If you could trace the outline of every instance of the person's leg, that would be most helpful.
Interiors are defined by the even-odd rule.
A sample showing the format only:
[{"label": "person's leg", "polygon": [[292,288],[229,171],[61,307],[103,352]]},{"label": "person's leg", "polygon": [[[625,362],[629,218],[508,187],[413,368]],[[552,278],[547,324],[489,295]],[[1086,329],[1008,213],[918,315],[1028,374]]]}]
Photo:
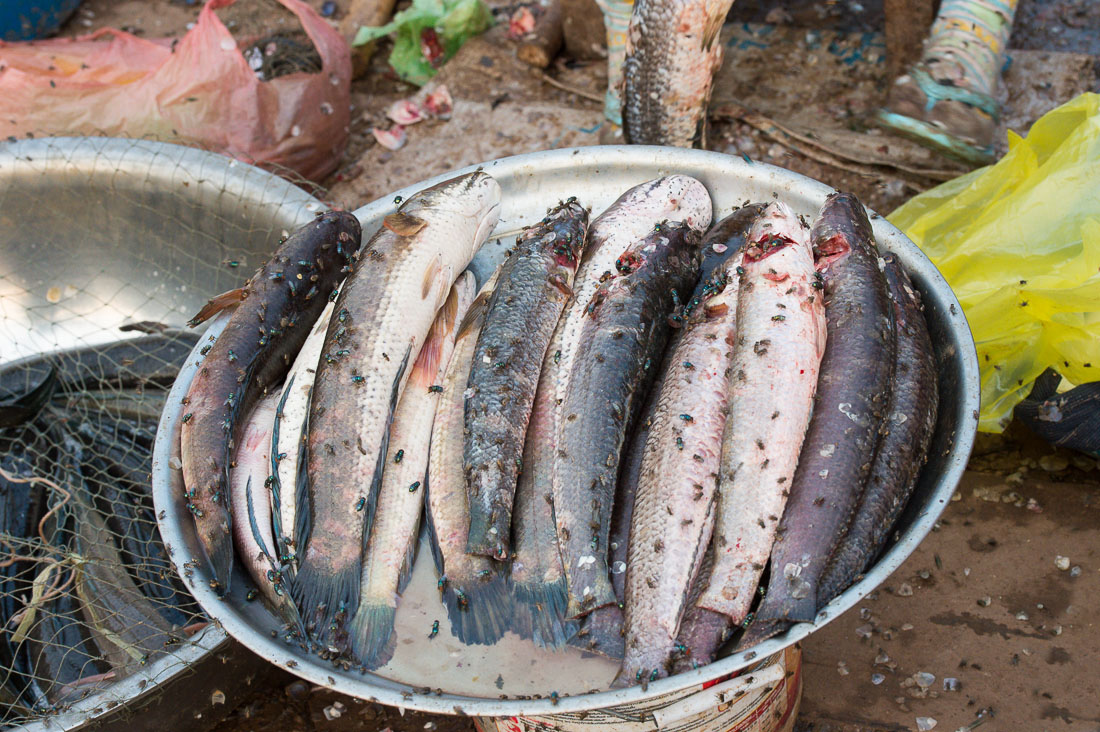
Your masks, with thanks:
[{"label": "person's leg", "polygon": [[605,99],[605,126],[607,134],[601,135],[605,142],[622,142],[620,130],[622,124],[621,107],[622,71],[626,50],[626,36],[633,8],[633,0],[595,0],[603,13],[607,37],[608,79],[608,87]]},{"label": "person's leg", "polygon": [[890,91],[887,106],[876,115],[879,123],[890,129],[950,155],[975,163],[987,163],[993,160],[992,142],[999,113],[994,97],[1017,4],[1017,0],[943,0],[920,61],[896,80]]}]

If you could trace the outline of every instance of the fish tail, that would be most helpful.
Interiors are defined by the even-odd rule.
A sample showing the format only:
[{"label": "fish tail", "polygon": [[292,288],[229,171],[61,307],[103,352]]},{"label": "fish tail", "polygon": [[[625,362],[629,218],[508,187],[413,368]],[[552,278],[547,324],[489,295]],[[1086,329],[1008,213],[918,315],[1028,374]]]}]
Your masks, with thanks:
[{"label": "fish tail", "polygon": [[357,562],[341,568],[317,565],[306,555],[297,571],[292,586],[293,595],[302,616],[315,639],[341,650],[346,649],[347,618],[353,617],[358,609],[361,569]]},{"label": "fish tail", "polygon": [[394,626],[396,607],[385,604],[360,604],[349,626],[348,641],[354,655],[367,670],[374,670],[388,663],[395,651],[396,637]]},{"label": "fish tail", "polygon": [[188,326],[194,328],[220,312],[241,302],[247,294],[247,288],[243,287],[224,292],[210,299],[188,323]]},{"label": "fish tail", "polygon": [[596,653],[619,662],[625,655],[625,639],[623,633],[624,618],[622,610],[616,603],[593,611],[585,618],[579,631],[568,641],[568,645],[590,652]]},{"label": "fish tail", "polygon": [[309,414],[307,410],[298,447],[298,458],[295,491],[295,522],[293,539],[296,558],[300,561],[302,550],[308,542],[311,533],[312,523],[311,502],[309,494],[308,466],[308,441],[306,437],[309,433]]},{"label": "fish tail", "polygon": [[216,585],[212,588],[222,597],[229,592],[234,553],[233,545],[228,531],[224,532],[214,527],[205,534],[206,541],[201,542],[211,567]]},{"label": "fish tail", "polygon": [[514,613],[512,596],[509,590],[506,575],[498,571],[488,577],[458,584],[450,581],[445,581],[442,596],[454,635],[465,644],[491,645],[497,642],[510,627]]},{"label": "fish tail", "polygon": [[537,647],[556,650],[562,648],[576,633],[580,627],[580,622],[565,620],[564,613],[567,603],[565,582],[563,578],[553,582],[517,582],[512,584],[516,607],[512,629],[522,637],[531,638]]},{"label": "fish tail", "polygon": [[757,618],[749,626],[737,645],[735,652],[752,647],[774,636],[786,631],[793,623],[789,621],[779,619],[771,620],[764,620]]}]

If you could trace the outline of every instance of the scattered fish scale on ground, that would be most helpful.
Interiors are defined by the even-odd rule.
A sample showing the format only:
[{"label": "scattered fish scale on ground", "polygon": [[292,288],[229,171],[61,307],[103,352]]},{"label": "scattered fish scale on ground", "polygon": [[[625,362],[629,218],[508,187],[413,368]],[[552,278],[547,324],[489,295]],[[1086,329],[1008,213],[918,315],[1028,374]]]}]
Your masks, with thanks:
[{"label": "scattered fish scale on ground", "polygon": [[408,384],[399,402],[394,418],[374,523],[364,552],[359,607],[350,624],[350,642],[355,656],[366,668],[375,668],[389,661],[395,649],[394,622],[399,594],[403,592],[413,567],[419,536],[419,523],[424,504],[422,486],[427,480],[431,433],[439,399],[438,385],[442,383],[453,352],[457,329],[476,295],[474,275],[465,271],[456,281],[444,305],[438,313],[412,368]]},{"label": "scattered fish scale on ground", "polygon": [[346,651],[346,623],[355,614],[359,598],[362,550],[372,524],[393,415],[415,359],[435,317],[458,275],[463,271],[497,223],[501,192],[496,180],[479,172],[451,179],[414,194],[383,221],[383,225],[364,246],[335,303],[335,314],[326,336],[324,353],[347,351],[346,355],[319,364],[311,400],[307,452],[307,499],[299,501],[298,510],[302,516],[298,568],[293,590],[304,620],[322,645]]},{"label": "scattered fish scale on ground", "polygon": [[228,592],[233,555],[227,479],[231,452],[243,426],[241,418],[266,391],[275,387],[288,370],[291,357],[297,353],[359,246],[361,231],[356,217],[344,212],[324,213],[283,241],[273,256],[243,287],[212,299],[192,321],[195,325],[228,306],[238,304],[222,333],[212,345],[187,394],[181,434],[181,460],[188,502],[204,553],[213,570],[217,592]]},{"label": "scattered fish scale on ground", "polygon": [[573,198],[548,211],[546,218],[521,232],[511,253],[501,268],[498,283],[488,304],[469,375],[465,405],[465,433],[464,466],[471,520],[467,551],[503,560],[509,555],[514,493],[522,462],[523,447],[542,363],[561,314],[572,294],[572,285],[586,236],[589,212]]},{"label": "scattered fish scale on ground", "polygon": [[740,266],[740,292],[737,300],[736,335],[728,385],[729,417],[725,424],[717,486],[719,494],[715,530],[715,558],[707,588],[696,603],[703,608],[726,614],[735,626],[743,621],[754,599],[756,586],[766,564],[787,499],[813,405],[819,367],[825,347],[825,307],[821,292],[815,288],[816,272],[808,232],[785,204],[772,203],[755,223]]}]

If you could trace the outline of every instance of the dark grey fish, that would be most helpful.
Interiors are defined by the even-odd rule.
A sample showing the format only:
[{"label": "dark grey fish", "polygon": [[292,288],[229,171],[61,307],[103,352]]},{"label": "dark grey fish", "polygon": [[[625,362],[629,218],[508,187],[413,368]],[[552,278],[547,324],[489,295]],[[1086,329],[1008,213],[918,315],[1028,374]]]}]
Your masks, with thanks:
[{"label": "dark grey fish", "polygon": [[211,346],[185,398],[181,440],[182,468],[189,509],[195,520],[199,542],[214,574],[214,588],[221,593],[227,592],[233,558],[228,483],[228,470],[233,447],[243,426],[243,415],[248,414],[258,398],[281,381],[317,317],[344,275],[361,242],[361,228],[355,216],[345,212],[327,212],[293,233],[243,287],[212,299],[191,322],[196,325],[225,308],[239,303],[218,339]]},{"label": "dark grey fish", "polygon": [[811,233],[819,270],[823,271],[827,335],[813,413],[803,442],[786,509],[779,524],[771,558],[771,577],[753,626],[781,622],[812,622],[817,612],[818,587],[828,559],[847,526],[860,499],[871,470],[880,430],[889,405],[896,350],[894,314],[866,210],[852,194],[830,194]]},{"label": "dark grey fish", "polygon": [[927,456],[936,420],[938,404],[937,376],[935,358],[918,291],[913,286],[908,275],[892,254],[885,254],[885,273],[896,321],[897,355],[890,404],[867,485],[846,535],[836,548],[818,590],[818,605],[823,606],[854,582],[884,548],[892,528],[914,489]]},{"label": "dark grey fish", "polygon": [[541,222],[524,230],[502,268],[479,335],[467,385],[464,422],[465,428],[464,471],[471,514],[467,552],[503,559],[509,556],[513,501],[522,460],[526,432],[546,351],[560,316],[572,296],[572,285],[587,233],[588,211],[572,198],[551,210]]},{"label": "dark grey fish", "polygon": [[588,304],[562,410],[563,419],[558,468],[554,476],[554,508],[569,594],[568,618],[576,618],[617,601],[609,578],[607,562],[611,512],[623,444],[656,372],[669,335],[671,317],[687,292],[693,289],[697,278],[699,233],[686,224],[665,223],[625,251],[615,263],[619,274],[604,282]]}]

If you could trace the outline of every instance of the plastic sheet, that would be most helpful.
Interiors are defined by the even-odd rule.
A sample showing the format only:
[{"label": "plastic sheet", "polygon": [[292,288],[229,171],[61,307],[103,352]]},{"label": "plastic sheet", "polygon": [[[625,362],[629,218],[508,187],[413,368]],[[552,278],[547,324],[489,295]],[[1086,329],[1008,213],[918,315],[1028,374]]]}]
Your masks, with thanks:
[{"label": "plastic sheet", "polygon": [[1025,139],[1009,131],[1009,152],[999,162],[951,181],[912,199],[888,217],[933,260],[961,302],[973,334],[981,370],[980,431],[1001,432],[1010,420],[1015,405],[1027,396],[1034,381],[1047,367],[1053,367],[1074,385],[1100,380],[1100,175],[1100,94],[1084,94],[1039,118]]},{"label": "plastic sheet", "polygon": [[308,179],[319,180],[335,169],[347,144],[351,72],[348,46],[339,33],[301,0],[278,0],[295,15],[323,62],[320,73],[296,72],[262,81],[239,49],[239,43],[213,10],[230,6],[235,0],[210,0],[200,13],[195,26],[180,39],[145,39],[111,28],[77,38],[23,43],[0,43],[0,99],[4,100],[0,131],[1,136],[90,135],[151,138],[197,146],[262,166],[287,168]]}]

